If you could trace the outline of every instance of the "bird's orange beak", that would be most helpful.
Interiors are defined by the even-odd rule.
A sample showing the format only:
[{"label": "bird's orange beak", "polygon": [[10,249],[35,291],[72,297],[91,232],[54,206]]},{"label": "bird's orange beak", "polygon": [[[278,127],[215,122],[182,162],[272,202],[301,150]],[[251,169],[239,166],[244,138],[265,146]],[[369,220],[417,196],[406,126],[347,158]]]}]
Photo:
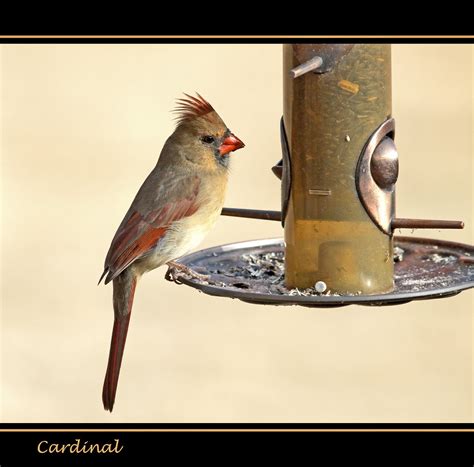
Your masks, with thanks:
[{"label": "bird's orange beak", "polygon": [[232,133],[227,137],[225,138],[219,148],[220,154],[222,156],[229,153],[229,152],[237,150],[244,147],[245,145],[242,141],[233,134]]}]

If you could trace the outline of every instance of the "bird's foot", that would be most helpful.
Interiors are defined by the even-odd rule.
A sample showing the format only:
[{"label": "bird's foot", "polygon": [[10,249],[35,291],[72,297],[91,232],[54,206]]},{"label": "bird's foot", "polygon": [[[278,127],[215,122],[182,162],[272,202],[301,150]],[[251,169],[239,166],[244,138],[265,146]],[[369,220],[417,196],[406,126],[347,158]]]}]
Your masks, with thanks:
[{"label": "bird's foot", "polygon": [[174,261],[170,261],[166,263],[169,269],[167,271],[165,277],[166,280],[173,281],[177,283],[182,283],[174,275],[175,270],[183,273],[201,281],[205,282],[209,282],[209,276],[200,274],[194,271],[190,268],[180,263]]}]

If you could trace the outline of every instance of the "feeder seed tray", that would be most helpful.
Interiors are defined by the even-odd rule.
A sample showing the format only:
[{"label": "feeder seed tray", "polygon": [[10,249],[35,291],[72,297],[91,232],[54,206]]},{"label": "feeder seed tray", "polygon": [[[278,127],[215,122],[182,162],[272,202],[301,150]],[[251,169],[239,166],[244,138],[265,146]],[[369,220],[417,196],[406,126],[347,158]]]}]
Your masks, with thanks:
[{"label": "feeder seed tray", "polygon": [[[415,300],[440,298],[455,295],[464,290],[474,287],[474,247],[454,242],[412,237],[394,237],[395,290],[387,294],[368,295],[355,294],[347,295],[338,295],[331,292],[330,287],[323,293],[317,293],[315,289],[296,289],[288,290],[284,285],[284,245],[282,239],[270,239],[249,241],[214,247],[181,257],[178,261],[197,276],[192,275],[183,270],[170,267],[167,276],[176,282],[185,284],[198,289],[207,294],[215,296],[235,298],[255,304],[288,305],[299,305],[311,307],[326,307],[343,306],[353,304],[378,306],[400,304]],[[204,274],[207,278],[198,276]]]}]

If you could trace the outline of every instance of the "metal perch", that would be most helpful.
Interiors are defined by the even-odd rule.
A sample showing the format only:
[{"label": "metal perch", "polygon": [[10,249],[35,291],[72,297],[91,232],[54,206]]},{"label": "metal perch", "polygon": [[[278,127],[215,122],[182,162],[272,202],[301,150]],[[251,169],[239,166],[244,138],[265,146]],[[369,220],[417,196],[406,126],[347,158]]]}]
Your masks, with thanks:
[{"label": "metal perch", "polygon": [[[396,218],[392,220],[391,226],[393,230],[405,228],[410,229],[463,229],[465,224],[461,221],[445,220],[415,219],[401,218]],[[282,221],[282,216],[281,211],[248,209],[242,208],[225,208],[222,209],[221,215],[233,217],[250,218],[255,219],[277,221]]]}]

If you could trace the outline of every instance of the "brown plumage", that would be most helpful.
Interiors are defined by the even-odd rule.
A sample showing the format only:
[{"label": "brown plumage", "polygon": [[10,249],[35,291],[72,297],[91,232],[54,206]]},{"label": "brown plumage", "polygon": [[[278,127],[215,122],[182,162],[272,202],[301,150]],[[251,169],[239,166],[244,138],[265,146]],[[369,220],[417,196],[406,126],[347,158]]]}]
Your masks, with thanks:
[{"label": "brown plumage", "polygon": [[103,389],[103,403],[106,410],[112,411],[114,404],[120,369],[136,285],[141,275],[183,255],[197,246],[219,217],[223,205],[227,181],[230,152],[245,146],[243,142],[233,135],[211,105],[198,94],[198,98],[187,95],[187,99],[180,99],[176,110],[179,114],[177,128],[165,143],[157,163],[142,185],[120,225],[113,239],[106,258],[103,276],[106,284],[113,280],[114,324],[108,364]]}]

